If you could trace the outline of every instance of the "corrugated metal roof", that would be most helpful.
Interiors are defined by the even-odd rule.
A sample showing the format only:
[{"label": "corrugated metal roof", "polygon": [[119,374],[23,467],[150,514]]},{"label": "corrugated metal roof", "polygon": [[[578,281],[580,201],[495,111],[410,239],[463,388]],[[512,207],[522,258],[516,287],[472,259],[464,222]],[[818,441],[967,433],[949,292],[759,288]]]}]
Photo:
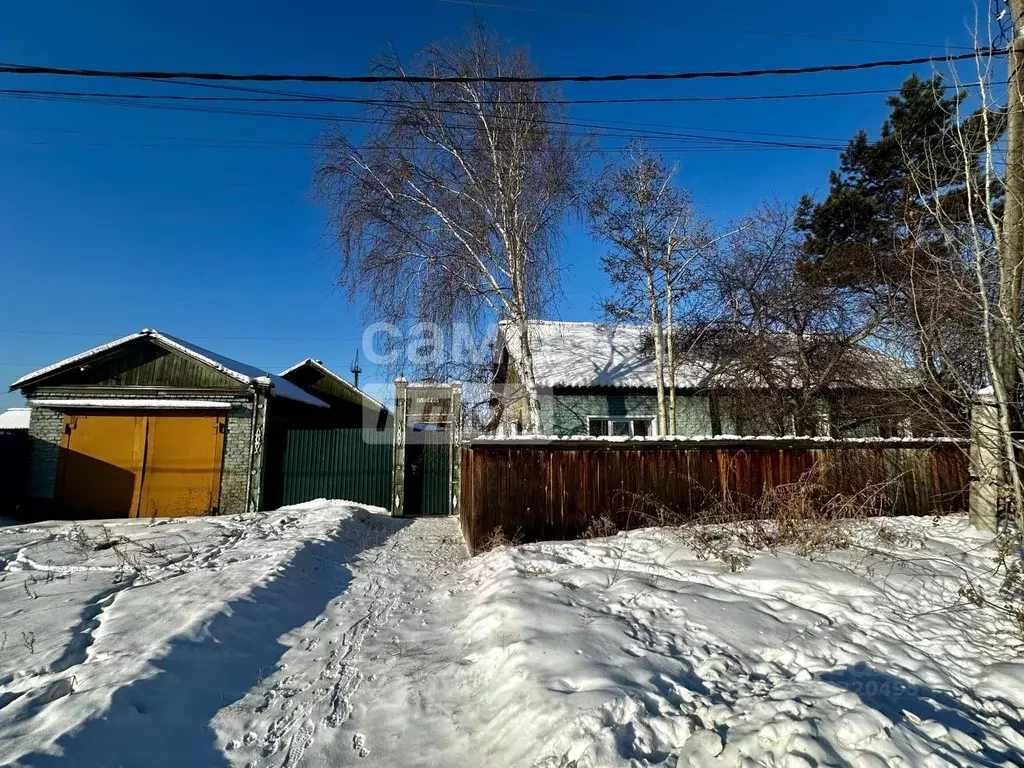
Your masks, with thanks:
[{"label": "corrugated metal roof", "polygon": [[16,407],[0,413],[0,430],[27,430],[29,427],[31,409],[27,407]]}]

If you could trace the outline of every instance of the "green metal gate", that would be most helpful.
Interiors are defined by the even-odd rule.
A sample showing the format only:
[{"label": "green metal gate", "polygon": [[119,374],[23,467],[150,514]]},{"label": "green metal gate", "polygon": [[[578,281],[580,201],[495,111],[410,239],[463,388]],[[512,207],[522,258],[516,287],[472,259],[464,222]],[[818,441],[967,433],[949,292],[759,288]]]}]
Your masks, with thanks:
[{"label": "green metal gate", "polygon": [[449,496],[451,492],[450,461],[451,446],[446,432],[441,430],[431,431],[415,428],[410,431],[405,450],[404,514],[409,516],[424,515],[449,515]]},{"label": "green metal gate", "polygon": [[451,446],[446,443],[429,443],[424,446],[422,505],[422,514],[429,515],[447,515],[449,511],[449,504],[448,497],[451,491],[450,472],[450,454]]},{"label": "green metal gate", "polygon": [[392,430],[368,433],[360,428],[330,430],[289,430],[287,434],[283,467],[283,505],[294,504],[321,498],[342,499],[386,508],[390,507],[392,460]]}]

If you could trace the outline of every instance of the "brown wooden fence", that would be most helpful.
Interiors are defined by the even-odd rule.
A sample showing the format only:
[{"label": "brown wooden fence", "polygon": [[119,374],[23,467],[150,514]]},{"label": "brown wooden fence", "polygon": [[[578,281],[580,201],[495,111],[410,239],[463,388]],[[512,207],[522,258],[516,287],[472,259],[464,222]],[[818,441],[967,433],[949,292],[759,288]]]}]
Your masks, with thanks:
[{"label": "brown wooden fence", "polygon": [[638,507],[670,509],[675,520],[686,521],[727,498],[741,509],[749,509],[766,488],[795,483],[814,469],[814,477],[831,492],[855,493],[878,487],[876,512],[884,514],[927,515],[967,509],[968,477],[967,446],[951,442],[923,441],[825,442],[804,440],[664,441],[624,442],[581,440],[484,440],[463,446],[461,525],[470,550],[477,551],[500,529],[505,536],[526,542],[579,538],[595,519],[607,518],[621,529],[652,524]]}]

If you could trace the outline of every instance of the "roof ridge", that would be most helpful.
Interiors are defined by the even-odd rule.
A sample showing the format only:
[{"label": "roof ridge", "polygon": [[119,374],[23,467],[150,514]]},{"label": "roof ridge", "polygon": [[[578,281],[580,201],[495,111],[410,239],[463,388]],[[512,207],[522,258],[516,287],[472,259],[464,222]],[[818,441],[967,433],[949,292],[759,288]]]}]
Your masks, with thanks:
[{"label": "roof ridge", "polygon": [[277,375],[283,377],[305,365],[311,365],[319,369],[353,391],[370,401],[381,408],[386,410],[386,406],[353,383],[344,378],[342,375],[327,367],[321,360],[308,357],[286,369]]},{"label": "roof ridge", "polygon": [[[173,335],[147,328],[134,333],[94,347],[21,377],[10,386],[10,391],[23,387],[30,382],[102,353],[116,349],[138,339],[150,339],[189,357],[247,385],[265,378],[280,396],[320,407],[328,407],[325,403],[284,379],[276,377],[263,369],[223,355]],[[277,386],[282,382],[286,387]]]}]

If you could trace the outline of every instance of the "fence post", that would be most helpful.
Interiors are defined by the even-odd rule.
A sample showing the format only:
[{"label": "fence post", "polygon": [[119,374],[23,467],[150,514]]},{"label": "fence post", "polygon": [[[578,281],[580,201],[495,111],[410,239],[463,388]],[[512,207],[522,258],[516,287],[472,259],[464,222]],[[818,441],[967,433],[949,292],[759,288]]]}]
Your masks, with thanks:
[{"label": "fence post", "polygon": [[408,382],[405,378],[400,376],[395,381],[395,398],[396,408],[393,433],[393,457],[391,499],[391,509],[393,517],[403,517],[404,511],[405,453],[408,425]]},{"label": "fence post", "polygon": [[970,523],[979,530],[996,531],[998,522],[999,491],[1002,472],[1002,454],[999,444],[998,410],[995,398],[990,389],[985,389],[977,393],[972,406],[971,423],[969,514]]},{"label": "fence post", "polygon": [[450,491],[449,498],[449,515],[456,515],[460,514],[461,479],[461,383],[457,382],[452,385],[450,405],[449,442]]}]

